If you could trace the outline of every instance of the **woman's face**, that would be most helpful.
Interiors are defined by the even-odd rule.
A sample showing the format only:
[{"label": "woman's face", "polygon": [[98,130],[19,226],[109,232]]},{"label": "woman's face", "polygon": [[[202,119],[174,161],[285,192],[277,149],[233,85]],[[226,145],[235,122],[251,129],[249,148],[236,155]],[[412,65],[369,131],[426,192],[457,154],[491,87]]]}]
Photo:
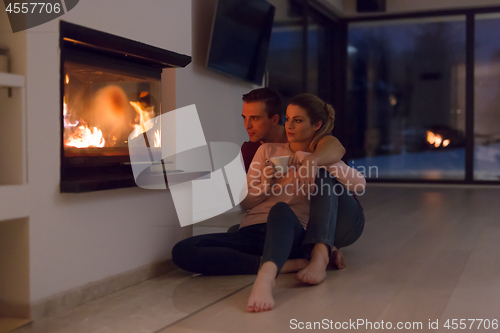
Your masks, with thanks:
[{"label": "woman's face", "polygon": [[311,141],[313,137],[316,132],[321,126],[321,122],[313,125],[305,110],[298,106],[291,104],[287,106],[286,117],[286,121],[285,126],[287,137],[289,142],[306,142]]}]

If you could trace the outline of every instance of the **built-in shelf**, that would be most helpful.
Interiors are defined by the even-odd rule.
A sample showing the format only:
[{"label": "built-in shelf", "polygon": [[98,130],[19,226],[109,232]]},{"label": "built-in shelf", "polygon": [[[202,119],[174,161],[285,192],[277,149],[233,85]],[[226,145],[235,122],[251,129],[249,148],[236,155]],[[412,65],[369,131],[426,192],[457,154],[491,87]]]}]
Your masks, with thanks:
[{"label": "built-in shelf", "polygon": [[5,185],[0,187],[0,221],[28,217],[28,210],[27,199],[29,195],[27,185]]},{"label": "built-in shelf", "polygon": [[2,273],[0,275],[0,332],[8,332],[14,328],[22,326],[26,324],[30,321],[30,304],[29,281],[29,218],[21,218],[2,221],[0,221],[0,270]]},{"label": "built-in shelf", "polygon": [[0,86],[5,87],[10,87],[15,88],[13,87],[22,88],[25,86],[25,79],[23,75],[22,75],[0,72]]},{"label": "built-in shelf", "polygon": [[26,127],[26,113],[25,76],[0,72],[0,273],[0,333],[7,332],[30,323],[29,268],[29,222],[27,200],[29,194],[27,188]]},{"label": "built-in shelf", "polygon": [[[26,159],[26,112],[25,89],[25,77],[21,75],[0,72],[0,177],[0,186],[7,185],[20,185],[25,184],[27,180]],[[0,220],[3,219],[0,212]]]}]

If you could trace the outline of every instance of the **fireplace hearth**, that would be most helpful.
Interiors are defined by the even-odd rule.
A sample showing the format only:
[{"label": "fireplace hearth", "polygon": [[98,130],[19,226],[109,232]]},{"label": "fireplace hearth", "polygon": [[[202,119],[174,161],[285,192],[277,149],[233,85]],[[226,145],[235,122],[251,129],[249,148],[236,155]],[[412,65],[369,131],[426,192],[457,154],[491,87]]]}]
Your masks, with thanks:
[{"label": "fireplace hearth", "polygon": [[[61,21],[60,26],[61,70],[61,173],[60,192],[86,192],[135,186],[128,150],[128,138],[130,133],[137,129],[137,139],[145,139],[150,147],[160,149],[161,139],[161,124],[155,125],[153,135],[145,134],[153,129],[149,120],[161,115],[161,75],[163,68],[184,67],[192,61],[190,57],[117,36]],[[147,141],[147,137],[154,138],[154,142]]]}]

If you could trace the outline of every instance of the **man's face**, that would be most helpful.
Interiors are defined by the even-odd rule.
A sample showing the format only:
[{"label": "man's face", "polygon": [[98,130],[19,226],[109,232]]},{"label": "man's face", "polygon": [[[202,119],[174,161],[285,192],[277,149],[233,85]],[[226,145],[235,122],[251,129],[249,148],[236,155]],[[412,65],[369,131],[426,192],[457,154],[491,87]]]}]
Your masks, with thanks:
[{"label": "man's face", "polygon": [[265,110],[265,102],[244,102],[242,116],[244,120],[244,125],[246,129],[249,136],[249,140],[253,142],[265,141],[266,136],[268,135],[273,125],[272,119],[269,119],[267,114]]}]

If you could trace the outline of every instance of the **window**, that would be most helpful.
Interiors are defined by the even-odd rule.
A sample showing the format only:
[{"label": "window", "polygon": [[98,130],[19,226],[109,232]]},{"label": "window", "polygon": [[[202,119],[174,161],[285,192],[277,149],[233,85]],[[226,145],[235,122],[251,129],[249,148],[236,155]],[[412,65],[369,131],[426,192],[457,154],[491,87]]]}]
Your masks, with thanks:
[{"label": "window", "polygon": [[479,180],[500,180],[500,66],[500,39],[497,32],[500,32],[500,14],[484,14],[476,15],[475,26],[475,51],[474,78],[474,179]]},{"label": "window", "polygon": [[363,22],[350,24],[348,30],[347,127],[350,133],[349,164],[355,167],[363,167],[367,170],[376,166],[378,172],[367,176],[387,179],[463,180],[465,176],[465,47],[466,30],[465,16]]}]

